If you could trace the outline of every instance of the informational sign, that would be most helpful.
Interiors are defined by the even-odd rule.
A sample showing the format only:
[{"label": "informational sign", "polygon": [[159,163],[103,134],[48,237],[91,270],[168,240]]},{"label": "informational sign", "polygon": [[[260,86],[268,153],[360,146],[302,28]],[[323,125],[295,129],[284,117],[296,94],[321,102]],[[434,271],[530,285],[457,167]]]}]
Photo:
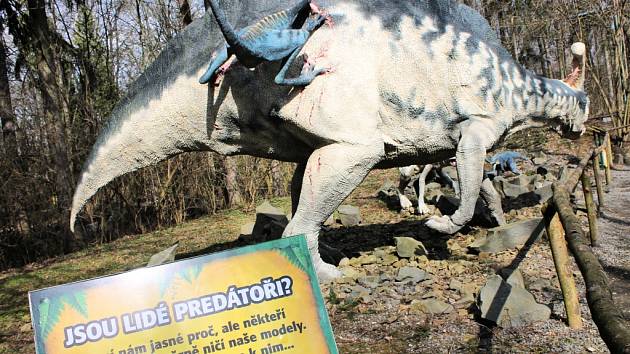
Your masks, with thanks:
[{"label": "informational sign", "polygon": [[126,273],[29,292],[30,306],[35,335],[37,354],[76,353],[130,354],[143,353],[194,354],[221,353],[242,354],[299,353],[338,353],[332,331],[304,237],[297,236],[154,267],[138,269]]}]

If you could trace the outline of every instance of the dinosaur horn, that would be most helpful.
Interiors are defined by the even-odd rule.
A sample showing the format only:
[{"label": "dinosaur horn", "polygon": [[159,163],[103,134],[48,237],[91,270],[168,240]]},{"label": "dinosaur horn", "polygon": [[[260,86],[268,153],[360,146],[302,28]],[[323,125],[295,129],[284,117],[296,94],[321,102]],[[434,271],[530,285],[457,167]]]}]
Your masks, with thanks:
[{"label": "dinosaur horn", "polygon": [[252,51],[244,46],[239,38],[239,37],[227,19],[227,15],[219,5],[217,0],[210,0],[210,5],[213,14],[228,44],[234,52],[239,58],[252,57],[258,57]]},{"label": "dinosaur horn", "polygon": [[572,67],[572,71],[567,78],[563,80],[566,83],[576,89],[580,90],[584,90],[585,75],[586,61],[586,47],[584,43],[580,42],[576,42],[571,46],[571,50],[573,57]]},{"label": "dinosaur horn", "polygon": [[186,107],[198,107],[200,102],[207,98],[207,87],[196,84],[198,73],[191,74],[183,73],[170,82],[160,77],[154,80],[162,84],[144,88],[140,93],[127,97],[117,106],[109,120],[108,124],[101,132],[86,161],[73,197],[70,219],[70,227],[72,231],[78,214],[89,199],[101,188],[119,176],[156,163],[183,152],[192,151],[209,150],[203,141],[207,141],[207,130],[204,112],[192,110]]}]

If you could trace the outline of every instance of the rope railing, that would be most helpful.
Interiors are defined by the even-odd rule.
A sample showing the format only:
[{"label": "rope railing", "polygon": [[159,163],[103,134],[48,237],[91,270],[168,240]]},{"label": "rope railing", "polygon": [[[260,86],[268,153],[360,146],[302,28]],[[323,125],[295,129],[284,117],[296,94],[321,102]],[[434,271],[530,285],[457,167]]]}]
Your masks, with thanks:
[{"label": "rope railing", "polygon": [[[552,184],[553,198],[542,208],[550,244],[564,300],[568,323],[571,328],[578,328],[582,326],[577,293],[573,276],[569,269],[568,248],[571,252],[585,281],[587,301],[594,321],[604,341],[612,353],[630,353],[630,324],[622,316],[613,299],[606,274],[597,257],[592,250],[598,241],[597,214],[604,206],[604,190],[600,171],[602,162],[605,169],[605,179],[608,186],[612,181],[610,170],[612,158],[610,138],[610,131],[625,129],[630,125],[607,130],[591,129],[595,134],[603,134],[603,139],[595,139],[600,145],[589,151],[580,161],[577,167],[568,177]],[[590,241],[586,238],[580,222],[574,211],[569,199],[570,192],[574,191],[581,181],[582,184],[589,223]],[[592,163],[598,197],[598,206],[594,202],[591,183],[587,167],[592,160]]]}]

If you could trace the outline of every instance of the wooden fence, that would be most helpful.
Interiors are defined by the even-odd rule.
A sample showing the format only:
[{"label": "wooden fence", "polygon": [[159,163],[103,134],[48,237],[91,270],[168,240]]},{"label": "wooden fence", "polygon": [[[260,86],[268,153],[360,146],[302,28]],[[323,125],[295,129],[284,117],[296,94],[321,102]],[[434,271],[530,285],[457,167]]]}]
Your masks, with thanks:
[{"label": "wooden fence", "polygon": [[[606,274],[591,247],[596,246],[598,241],[597,214],[605,206],[604,181],[608,186],[612,181],[611,167],[612,157],[610,135],[612,131],[629,128],[625,126],[606,131],[592,128],[597,146],[583,157],[577,167],[568,177],[552,184],[553,198],[543,206],[543,215],[564,300],[569,327],[578,328],[582,326],[577,292],[572,274],[569,269],[568,248],[573,255],[585,281],[587,301],[594,321],[604,341],[612,353],[630,353],[630,325],[622,316],[613,299]],[[570,200],[570,195],[581,181],[584,194],[589,224],[589,239],[586,238],[579,219],[574,212]],[[598,206],[594,201],[592,187],[587,167],[591,161],[596,187]],[[604,177],[600,176],[602,164],[604,168]]]}]

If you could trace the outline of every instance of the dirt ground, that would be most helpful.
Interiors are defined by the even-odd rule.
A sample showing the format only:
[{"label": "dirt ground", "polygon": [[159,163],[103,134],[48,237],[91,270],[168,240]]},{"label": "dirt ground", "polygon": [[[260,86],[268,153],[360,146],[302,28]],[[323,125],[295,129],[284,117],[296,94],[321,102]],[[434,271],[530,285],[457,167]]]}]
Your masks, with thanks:
[{"label": "dirt ground", "polygon": [[610,187],[610,192],[606,194],[605,205],[598,220],[600,235],[599,243],[595,250],[604,269],[608,274],[615,301],[626,320],[630,320],[630,208],[630,168],[624,171],[612,171],[613,181]]},{"label": "dirt ground", "polygon": [[[473,225],[452,236],[437,235],[423,226],[423,217],[405,214],[390,209],[374,195],[386,179],[397,181],[397,170],[374,171],[344,203],[360,207],[364,223],[354,227],[331,226],[322,232],[321,241],[338,249],[361,274],[342,279],[322,287],[340,353],[531,353],[569,353],[608,352],[592,320],[586,302],[583,281],[576,265],[572,266],[579,293],[584,327],[578,330],[568,329],[559,286],[547,240],[543,238],[524,247],[495,254],[475,254],[467,251],[467,246],[487,231],[482,227]],[[34,353],[26,293],[31,290],[136,268],[145,264],[150,255],[179,240],[182,252],[189,256],[245,245],[238,237],[240,226],[254,219],[253,211],[231,210],[149,234],[129,236],[109,244],[97,245],[74,254],[0,273],[0,353]],[[628,319],[630,314],[630,220],[630,171],[614,171],[614,182],[609,188],[600,223],[600,247],[595,249],[608,273],[619,307]],[[479,289],[489,276],[506,267],[519,268],[527,288],[538,302],[551,308],[551,319],[522,327],[501,328],[480,320],[473,300],[465,299],[457,288]],[[553,169],[572,164],[592,146],[589,136],[570,143],[544,132],[534,130],[507,141],[501,149],[515,149],[530,156],[541,151],[548,157],[548,165]],[[399,235],[422,241],[428,252],[426,259],[408,260],[385,264],[377,260],[387,256]],[[540,215],[540,206],[527,199],[504,200],[507,222]],[[404,266],[421,267],[430,277],[429,281],[413,284],[396,281],[396,270]],[[417,308],[417,302],[427,298],[433,298],[453,306],[452,312],[431,315]],[[271,202],[287,212],[291,209],[289,198],[281,198]],[[586,224],[584,213],[578,209],[578,213]],[[581,204],[579,192],[576,201]]]}]

